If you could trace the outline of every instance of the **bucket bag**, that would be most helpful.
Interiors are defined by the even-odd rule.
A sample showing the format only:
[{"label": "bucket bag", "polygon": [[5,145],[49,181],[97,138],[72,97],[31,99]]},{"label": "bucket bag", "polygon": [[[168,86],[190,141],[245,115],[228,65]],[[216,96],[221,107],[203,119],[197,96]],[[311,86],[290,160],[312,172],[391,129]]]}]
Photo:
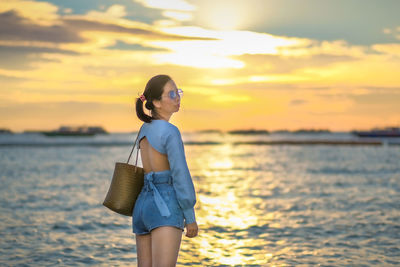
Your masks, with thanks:
[{"label": "bucket bag", "polygon": [[144,169],[137,166],[137,161],[138,157],[139,149],[137,149],[136,160],[135,165],[128,164],[135,146],[139,135],[143,126],[143,124],[138,133],[130,154],[126,163],[116,162],[110,186],[107,194],[103,203],[103,205],[113,211],[126,216],[132,216],[134,206],[137,198],[143,186],[144,182]]}]

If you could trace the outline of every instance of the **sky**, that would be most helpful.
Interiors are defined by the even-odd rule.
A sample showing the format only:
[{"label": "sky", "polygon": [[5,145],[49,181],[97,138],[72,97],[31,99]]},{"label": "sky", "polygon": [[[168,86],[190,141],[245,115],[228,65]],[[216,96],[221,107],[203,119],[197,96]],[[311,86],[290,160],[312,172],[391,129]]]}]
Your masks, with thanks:
[{"label": "sky", "polygon": [[0,128],[7,128],[17,132],[27,130],[52,130],[64,125],[78,126],[85,125],[102,126],[110,132],[129,132],[138,130],[142,122],[136,116],[134,104],[150,78],[158,74],[168,74],[184,92],[180,110],[171,117],[170,121],[184,131],[215,129],[224,131],[240,129],[294,130],[303,128],[342,131],[400,125],[400,0],[186,0],[56,0],[50,1],[0,0]]}]

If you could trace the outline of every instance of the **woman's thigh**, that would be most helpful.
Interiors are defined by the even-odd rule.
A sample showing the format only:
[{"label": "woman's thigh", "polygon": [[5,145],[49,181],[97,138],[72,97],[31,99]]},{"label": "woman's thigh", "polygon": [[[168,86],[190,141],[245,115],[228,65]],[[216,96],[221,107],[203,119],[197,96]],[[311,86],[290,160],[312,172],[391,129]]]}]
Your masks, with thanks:
[{"label": "woman's thigh", "polygon": [[151,253],[153,266],[161,267],[164,266],[169,266],[167,267],[175,266],[177,261],[178,256],[182,237],[182,230],[178,228],[171,226],[162,226],[156,228],[151,231],[151,247],[152,245]]},{"label": "woman's thigh", "polygon": [[136,235],[136,242],[137,256],[138,266],[141,267],[152,267],[152,253],[151,248],[152,250],[151,238],[151,234],[147,234],[143,235]]}]

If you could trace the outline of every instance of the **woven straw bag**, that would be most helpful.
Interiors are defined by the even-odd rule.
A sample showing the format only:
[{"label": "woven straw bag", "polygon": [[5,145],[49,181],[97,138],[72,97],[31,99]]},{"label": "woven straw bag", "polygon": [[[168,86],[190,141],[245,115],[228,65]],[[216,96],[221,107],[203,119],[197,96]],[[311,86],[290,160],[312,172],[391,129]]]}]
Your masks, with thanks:
[{"label": "woven straw bag", "polygon": [[141,128],[142,130],[143,124],[137,135],[136,139],[126,163],[116,162],[114,171],[111,183],[107,194],[103,203],[103,205],[113,211],[126,216],[132,216],[134,206],[137,198],[143,186],[144,182],[144,169],[137,166],[137,161],[138,157],[139,149],[137,149],[136,160],[135,165],[128,164],[133,151],[137,141]]}]

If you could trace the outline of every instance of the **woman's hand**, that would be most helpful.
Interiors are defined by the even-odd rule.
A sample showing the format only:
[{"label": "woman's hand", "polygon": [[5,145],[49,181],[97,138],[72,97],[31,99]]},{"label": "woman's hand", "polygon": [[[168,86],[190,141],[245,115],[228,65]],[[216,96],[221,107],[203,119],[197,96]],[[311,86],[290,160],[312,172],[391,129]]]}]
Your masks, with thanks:
[{"label": "woman's hand", "polygon": [[192,238],[196,236],[197,236],[198,232],[198,227],[197,222],[192,222],[194,223],[188,224],[185,225],[186,229],[186,236],[190,238]]}]

